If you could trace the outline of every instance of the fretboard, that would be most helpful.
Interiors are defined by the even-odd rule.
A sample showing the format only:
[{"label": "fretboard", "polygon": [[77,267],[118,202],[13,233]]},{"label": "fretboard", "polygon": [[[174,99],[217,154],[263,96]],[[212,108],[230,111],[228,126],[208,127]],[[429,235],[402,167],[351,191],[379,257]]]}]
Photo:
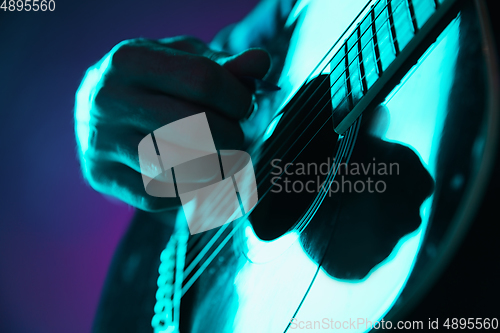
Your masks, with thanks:
[{"label": "fretboard", "polygon": [[330,77],[332,96],[333,116],[336,133],[342,134],[359,116],[366,109],[374,103],[379,103],[383,92],[388,93],[401,79],[451,20],[456,10],[458,0],[379,0],[369,9],[367,13],[354,28],[330,61]]}]

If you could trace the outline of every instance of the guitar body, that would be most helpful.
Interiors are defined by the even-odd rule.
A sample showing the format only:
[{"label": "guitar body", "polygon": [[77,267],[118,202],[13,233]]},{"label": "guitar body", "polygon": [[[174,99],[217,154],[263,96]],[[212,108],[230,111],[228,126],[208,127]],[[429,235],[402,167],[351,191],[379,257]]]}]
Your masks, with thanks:
[{"label": "guitar body", "polygon": [[[348,113],[368,95],[363,92],[372,72],[367,56],[358,87],[351,81],[346,89],[346,97],[339,104],[333,65],[314,67],[341,36],[344,29],[364,7],[366,1],[298,1],[287,23],[292,38],[278,84],[282,89],[278,93],[258,95],[259,112],[243,126],[251,127],[256,134],[249,148],[255,167],[260,201],[248,218],[242,218],[222,227],[189,237],[180,313],[180,332],[260,332],[319,331],[329,329],[364,332],[383,318],[390,319],[399,318],[431,283],[458,244],[472,217],[489,175],[495,149],[498,111],[495,81],[491,78],[495,65],[483,50],[491,41],[483,12],[470,1],[461,1],[435,34],[430,36],[415,58],[407,60],[345,131],[338,133],[336,115]],[[384,59],[383,42],[379,34],[380,58]],[[177,223],[186,225],[183,215],[179,214]],[[435,1],[414,1],[413,3],[431,4]]]}]

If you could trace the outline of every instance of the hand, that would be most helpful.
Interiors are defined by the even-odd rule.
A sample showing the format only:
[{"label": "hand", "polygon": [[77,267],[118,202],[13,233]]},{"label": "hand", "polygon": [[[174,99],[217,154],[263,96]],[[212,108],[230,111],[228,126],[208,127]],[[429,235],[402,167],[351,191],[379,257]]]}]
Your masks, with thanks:
[{"label": "hand", "polygon": [[141,176],[138,155],[138,144],[146,135],[167,124],[194,114],[205,112],[209,123],[216,147],[220,149],[239,149],[245,137],[238,121],[246,116],[251,105],[252,92],[237,78],[244,75],[262,79],[270,68],[270,58],[266,51],[259,49],[251,49],[234,56],[209,49],[202,41],[188,37],[178,37],[170,39],[154,40],[139,39],[126,41],[119,44],[99,62],[88,70],[76,94],[75,125],[79,154],[84,175],[91,186],[98,191],[115,197],[139,209],[152,212],[176,208],[180,202],[177,198],[160,198],[149,196],[145,191]]}]

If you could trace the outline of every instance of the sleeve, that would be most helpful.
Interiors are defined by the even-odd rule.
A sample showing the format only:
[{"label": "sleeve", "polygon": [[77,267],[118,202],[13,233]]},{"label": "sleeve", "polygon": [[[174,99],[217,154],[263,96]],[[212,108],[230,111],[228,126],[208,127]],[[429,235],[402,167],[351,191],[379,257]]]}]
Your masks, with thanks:
[{"label": "sleeve", "polygon": [[232,54],[236,54],[250,48],[258,47],[264,49],[269,52],[272,61],[271,68],[266,76],[266,80],[276,83],[278,81],[288,50],[290,40],[294,27],[287,27],[285,24],[293,8],[298,0],[262,0],[247,16],[240,21],[224,28],[217,34],[209,46],[218,51],[224,51]]},{"label": "sleeve", "polygon": [[220,51],[224,51],[235,54],[252,47],[263,47],[263,48],[278,37],[282,32],[284,28],[284,24],[294,5],[297,0],[262,0],[257,5],[247,16],[240,21],[223,28],[215,37],[210,45],[214,49]]}]

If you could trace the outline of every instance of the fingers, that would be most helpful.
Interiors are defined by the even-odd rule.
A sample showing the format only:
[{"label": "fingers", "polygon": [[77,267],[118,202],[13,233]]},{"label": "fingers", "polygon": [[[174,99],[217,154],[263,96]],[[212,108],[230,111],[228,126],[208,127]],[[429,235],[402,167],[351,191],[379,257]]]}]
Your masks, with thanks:
[{"label": "fingers", "polygon": [[220,65],[237,77],[242,76],[248,76],[261,79],[266,75],[270,68],[271,64],[271,58],[269,53],[263,49],[257,48],[252,48],[235,55],[224,52],[219,52],[211,50],[205,43],[198,39],[187,36],[181,36],[157,41],[157,42],[164,46],[178,50],[203,56],[212,60]]},{"label": "fingers", "polygon": [[[177,37],[155,40],[153,41],[157,43],[173,49],[175,49],[186,52],[202,56],[205,56],[215,61],[217,57],[221,57],[230,56],[230,53],[212,51],[204,42],[194,37],[190,36],[177,36]],[[210,57],[214,56],[215,58]]]},{"label": "fingers", "polygon": [[[86,154],[85,159],[94,163],[106,163],[110,162],[122,164],[135,171],[141,174],[141,168],[138,153],[138,147],[140,142],[147,134],[140,132],[136,129],[129,126],[105,125],[101,125],[97,128],[92,129],[93,133],[90,142],[90,147]],[[222,149],[234,149],[228,137],[214,136],[214,142],[218,137],[222,140],[228,141]],[[217,148],[222,145],[216,143]]]},{"label": "fingers", "polygon": [[[92,126],[91,130],[90,149],[88,149],[85,158],[87,163],[98,165],[102,164],[106,165],[110,163],[123,165],[134,171],[139,175],[145,171],[141,169],[141,164],[139,160],[138,151],[139,144],[144,137],[155,130],[170,122],[161,117],[162,120],[154,119],[155,114],[161,116],[168,115],[168,112],[160,112],[156,109],[146,109],[143,105],[140,109],[144,110],[144,120],[149,114],[149,122],[141,120],[142,128],[137,127],[138,120],[129,124],[118,122],[113,123],[102,121],[97,124]],[[238,122],[232,121],[220,115],[212,113],[206,113],[213,135],[215,145],[220,149],[238,149],[243,141],[243,134]],[[113,175],[113,179],[116,184],[112,188],[118,188],[121,183],[128,184],[130,180],[122,174]],[[128,192],[117,192],[114,196],[129,195]],[[110,172],[106,169],[102,170],[98,169],[93,172]],[[169,105],[169,103],[159,103],[159,105]],[[144,193],[137,190],[133,193]],[[102,183],[110,181],[105,179]]]},{"label": "fingers", "polygon": [[[111,132],[111,136],[118,135],[118,132],[129,133],[132,128],[144,136],[165,125],[186,117],[201,113],[205,113],[207,117],[215,144],[218,149],[239,149],[245,140],[243,132],[238,121],[213,112],[208,108],[158,93],[154,94],[147,92],[118,87],[113,88],[108,87],[100,90],[95,99],[96,111],[104,123],[112,125],[105,130]],[[119,137],[107,139],[119,140]],[[103,112],[98,110],[108,110]]]},{"label": "fingers", "polygon": [[222,65],[226,69],[236,76],[248,76],[260,79],[264,78],[271,66],[271,59],[269,54],[264,49],[249,49],[239,54],[219,60],[218,63]]},{"label": "fingers", "polygon": [[112,162],[104,162],[100,161],[99,163],[90,163],[87,179],[92,188],[101,193],[115,197],[134,207],[149,212],[157,212],[180,207],[180,200],[177,198],[169,198],[153,197],[146,193],[143,183],[141,174],[125,165],[120,163]]},{"label": "fingers", "polygon": [[100,62],[101,66],[85,76],[89,81],[79,91],[76,108],[77,140],[81,140],[81,157],[85,166],[85,175],[92,187],[99,191],[116,197],[133,206],[146,211],[157,211],[179,206],[177,199],[151,197],[145,191],[139,163],[138,145],[145,136],[161,127],[186,117],[201,113],[206,114],[214,142],[218,149],[239,149],[243,143],[244,137],[239,121],[248,111],[252,99],[251,92],[239,81],[238,76],[264,77],[270,64],[269,57],[265,51],[256,49],[233,56],[224,53],[211,51],[203,42],[192,38],[181,37],[166,40],[154,41],[142,39],[124,42],[115,48]]},{"label": "fingers", "polygon": [[221,113],[234,119],[240,119],[245,116],[251,102],[251,94],[237,78],[227,70],[212,60],[206,57],[174,49],[158,44],[153,47],[147,47],[143,45],[131,43],[123,45],[115,51],[111,61],[112,70],[110,76],[114,73],[122,79],[129,83],[204,106]]},{"label": "fingers", "polygon": [[145,135],[134,128],[130,126],[108,125],[100,125],[96,128],[93,128],[90,143],[90,147],[85,156],[86,160],[95,163],[104,163],[113,162],[122,164],[140,173],[141,173],[138,156],[138,145]]}]

